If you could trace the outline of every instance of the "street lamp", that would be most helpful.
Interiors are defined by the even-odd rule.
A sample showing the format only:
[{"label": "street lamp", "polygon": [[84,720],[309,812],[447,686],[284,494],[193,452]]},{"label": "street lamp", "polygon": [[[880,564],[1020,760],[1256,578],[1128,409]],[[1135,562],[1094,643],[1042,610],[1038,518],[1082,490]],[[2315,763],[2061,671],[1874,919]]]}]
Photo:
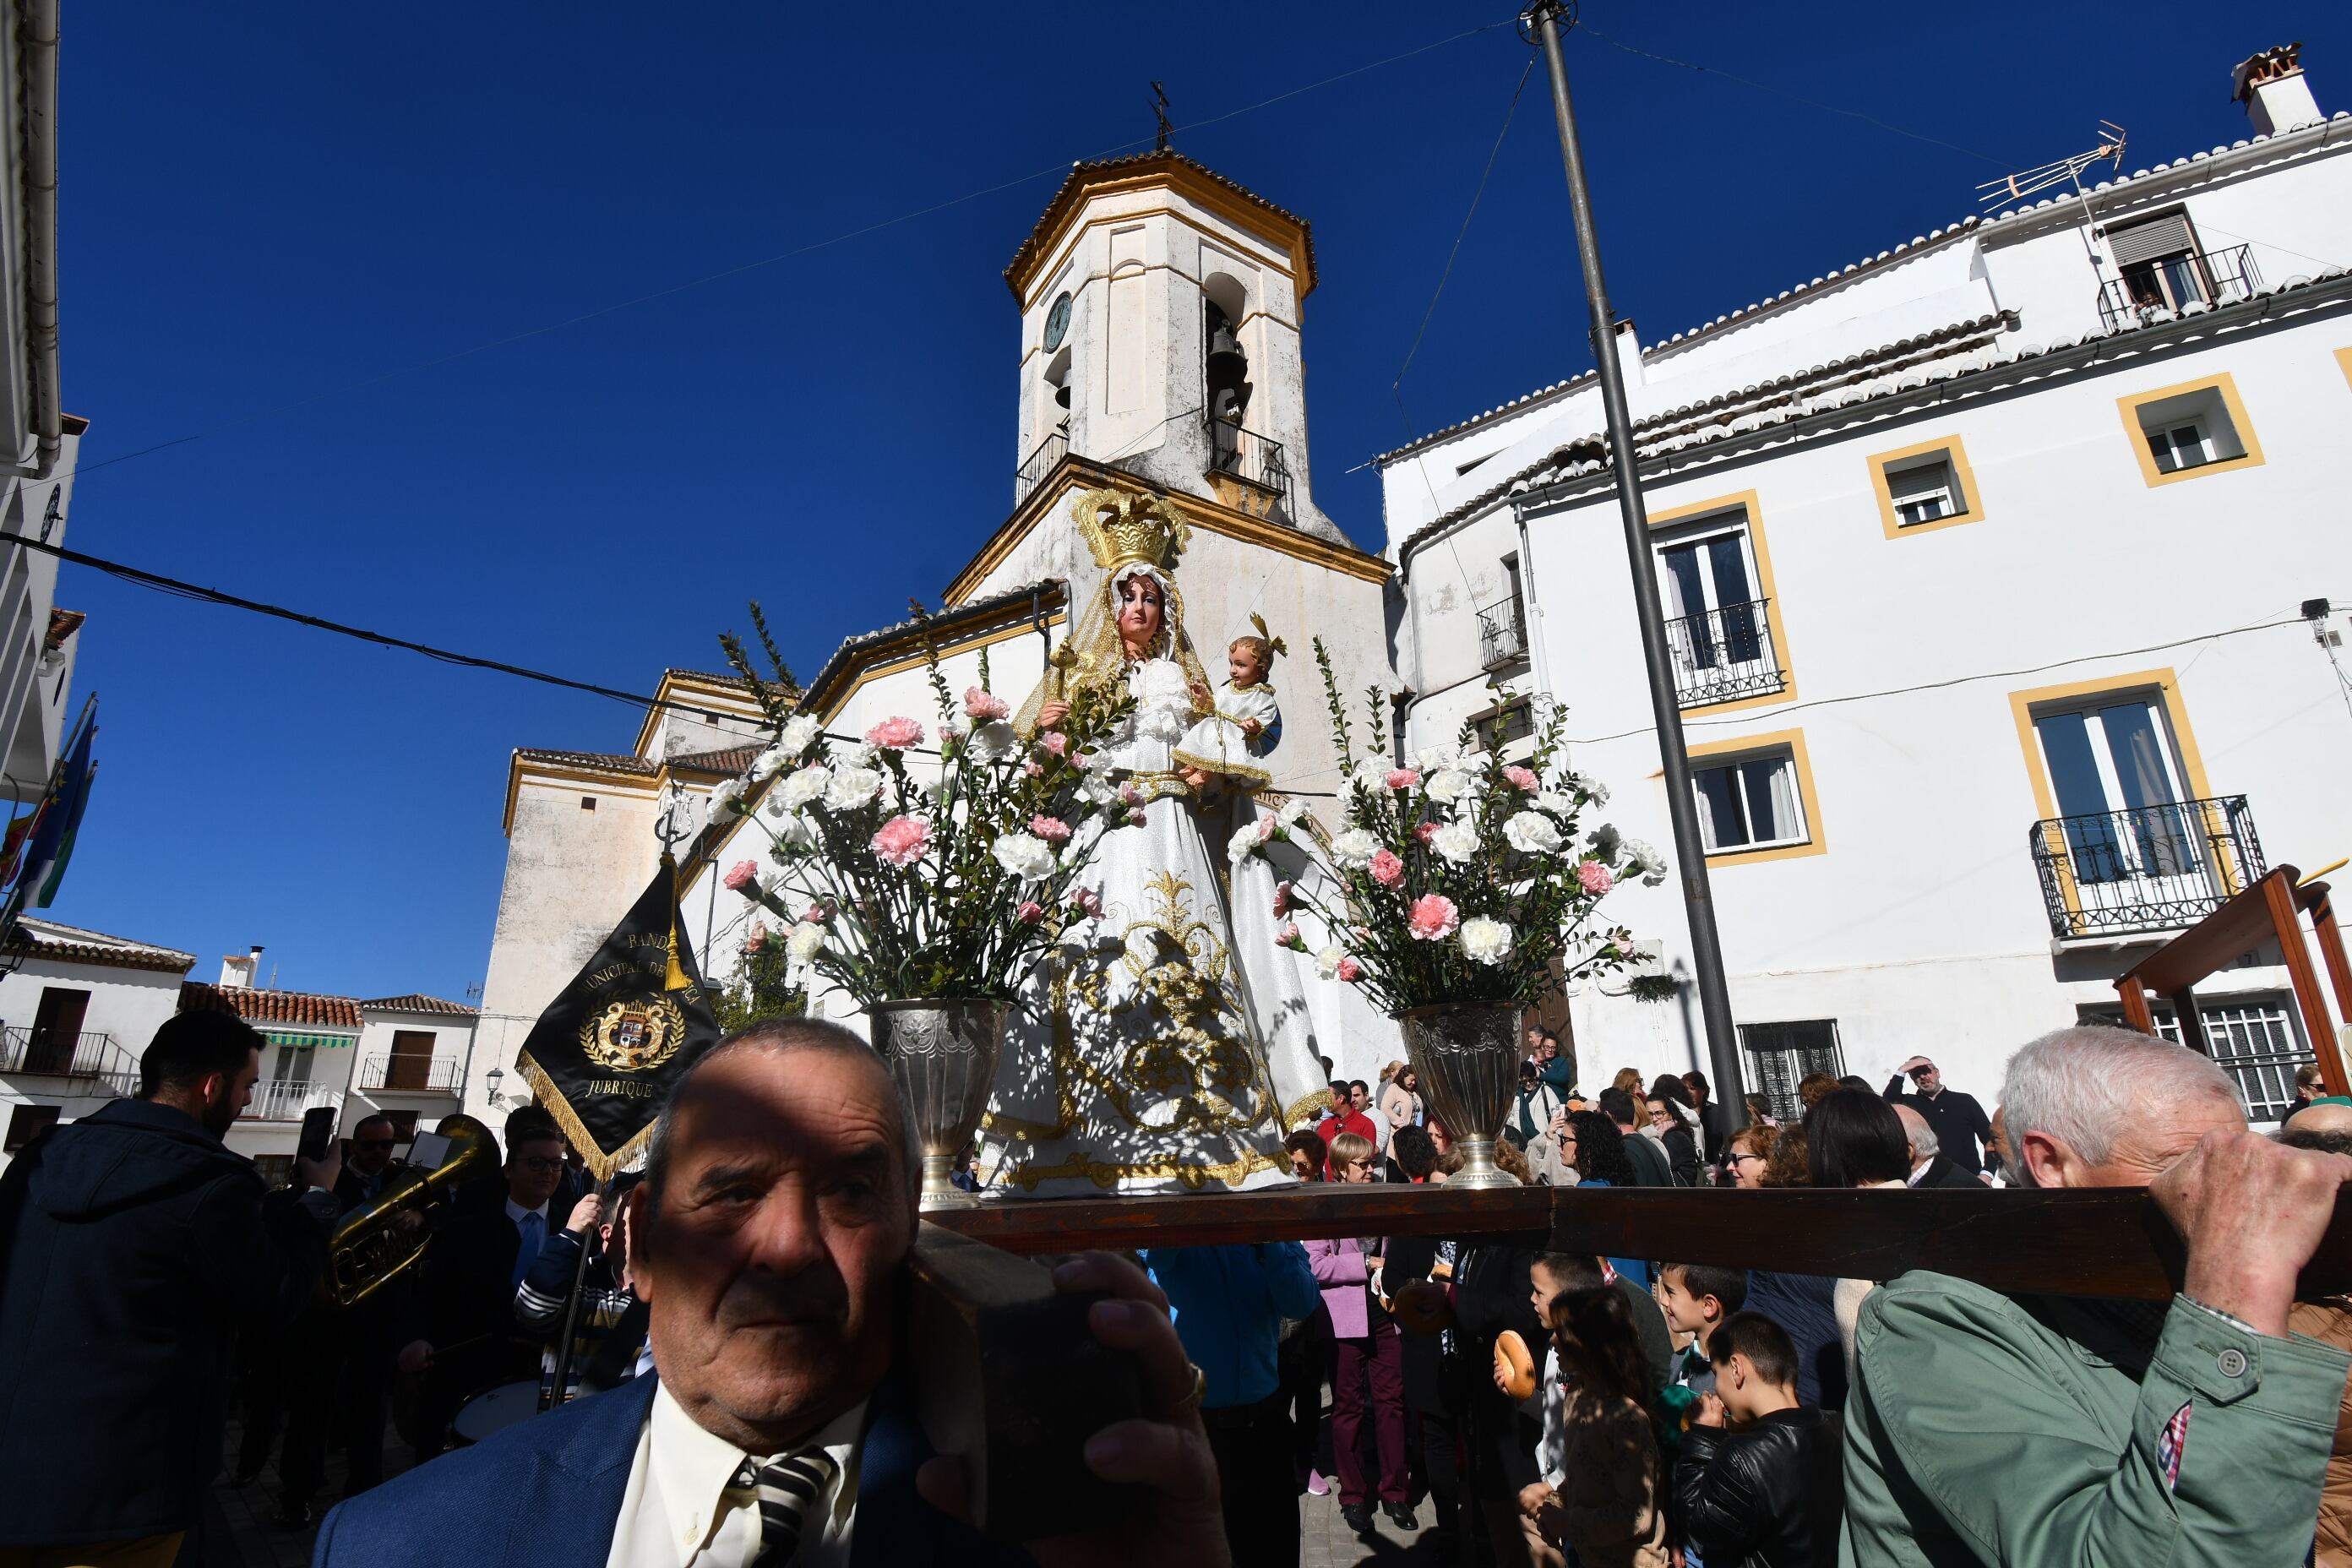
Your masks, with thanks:
[{"label": "street lamp", "polygon": [[485,1084],[489,1103],[494,1107],[499,1103],[502,1085],[506,1075],[502,1068],[494,1067],[485,1075]]}]

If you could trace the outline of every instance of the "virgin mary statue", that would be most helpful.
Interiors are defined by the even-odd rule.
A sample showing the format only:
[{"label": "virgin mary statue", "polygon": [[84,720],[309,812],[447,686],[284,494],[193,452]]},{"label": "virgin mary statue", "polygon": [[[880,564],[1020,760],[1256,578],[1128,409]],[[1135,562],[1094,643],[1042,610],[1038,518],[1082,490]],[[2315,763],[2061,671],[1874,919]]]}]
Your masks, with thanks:
[{"label": "virgin mary statue", "polygon": [[1077,703],[1133,701],[1093,753],[1097,787],[1118,792],[1129,807],[1127,823],[1103,832],[1084,882],[1098,890],[1101,910],[1064,932],[1054,961],[1041,965],[1008,1028],[985,1133],[1002,1150],[1010,1190],[1037,1196],[1251,1188],[1291,1180],[1282,1144],[1287,1123],[1320,1100],[1321,1065],[1301,1048],[1297,1061],[1270,1062],[1257,1035],[1213,857],[1171,752],[1211,701],[1206,677],[1186,635],[1174,567],[1190,529],[1165,500],[1103,489],[1080,497],[1073,514],[1104,576],[1076,626],[1016,719],[1024,733],[1053,733]]}]

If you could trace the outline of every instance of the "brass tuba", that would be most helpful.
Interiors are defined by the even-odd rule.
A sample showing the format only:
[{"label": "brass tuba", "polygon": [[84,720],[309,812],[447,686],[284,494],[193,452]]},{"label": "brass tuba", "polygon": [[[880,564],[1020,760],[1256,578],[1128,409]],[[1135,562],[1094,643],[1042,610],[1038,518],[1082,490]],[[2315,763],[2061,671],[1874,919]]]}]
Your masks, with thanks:
[{"label": "brass tuba", "polygon": [[429,1170],[411,1167],[396,1173],[374,1199],[341,1218],[332,1230],[322,1290],[332,1306],[345,1310],[358,1305],[425,1255],[432,1232],[422,1223],[402,1229],[394,1223],[403,1215],[415,1214],[422,1219],[430,1209],[451,1201],[462,1184],[495,1158],[496,1140],[483,1122],[462,1113],[443,1118],[434,1131],[450,1139],[450,1148],[438,1165]]}]

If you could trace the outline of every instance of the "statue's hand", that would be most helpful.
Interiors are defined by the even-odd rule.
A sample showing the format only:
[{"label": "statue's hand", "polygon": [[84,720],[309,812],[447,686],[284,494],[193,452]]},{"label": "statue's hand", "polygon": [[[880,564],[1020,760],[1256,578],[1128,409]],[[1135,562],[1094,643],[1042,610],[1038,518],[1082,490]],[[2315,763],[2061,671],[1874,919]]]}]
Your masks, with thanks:
[{"label": "statue's hand", "polygon": [[1056,728],[1067,719],[1072,706],[1068,701],[1057,700],[1045,703],[1041,707],[1038,716],[1039,724],[1046,728]]}]

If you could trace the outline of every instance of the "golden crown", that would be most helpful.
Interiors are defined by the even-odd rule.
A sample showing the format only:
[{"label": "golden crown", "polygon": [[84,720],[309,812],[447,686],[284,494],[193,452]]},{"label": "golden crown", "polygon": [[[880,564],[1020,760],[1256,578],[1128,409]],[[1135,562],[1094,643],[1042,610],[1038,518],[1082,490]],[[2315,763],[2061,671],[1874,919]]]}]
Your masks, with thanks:
[{"label": "golden crown", "polygon": [[1084,493],[1075,503],[1072,514],[1097,565],[1109,574],[1129,565],[1147,565],[1164,572],[1172,571],[1190,537],[1190,527],[1170,501],[1159,496],[1135,494],[1108,488]]}]

